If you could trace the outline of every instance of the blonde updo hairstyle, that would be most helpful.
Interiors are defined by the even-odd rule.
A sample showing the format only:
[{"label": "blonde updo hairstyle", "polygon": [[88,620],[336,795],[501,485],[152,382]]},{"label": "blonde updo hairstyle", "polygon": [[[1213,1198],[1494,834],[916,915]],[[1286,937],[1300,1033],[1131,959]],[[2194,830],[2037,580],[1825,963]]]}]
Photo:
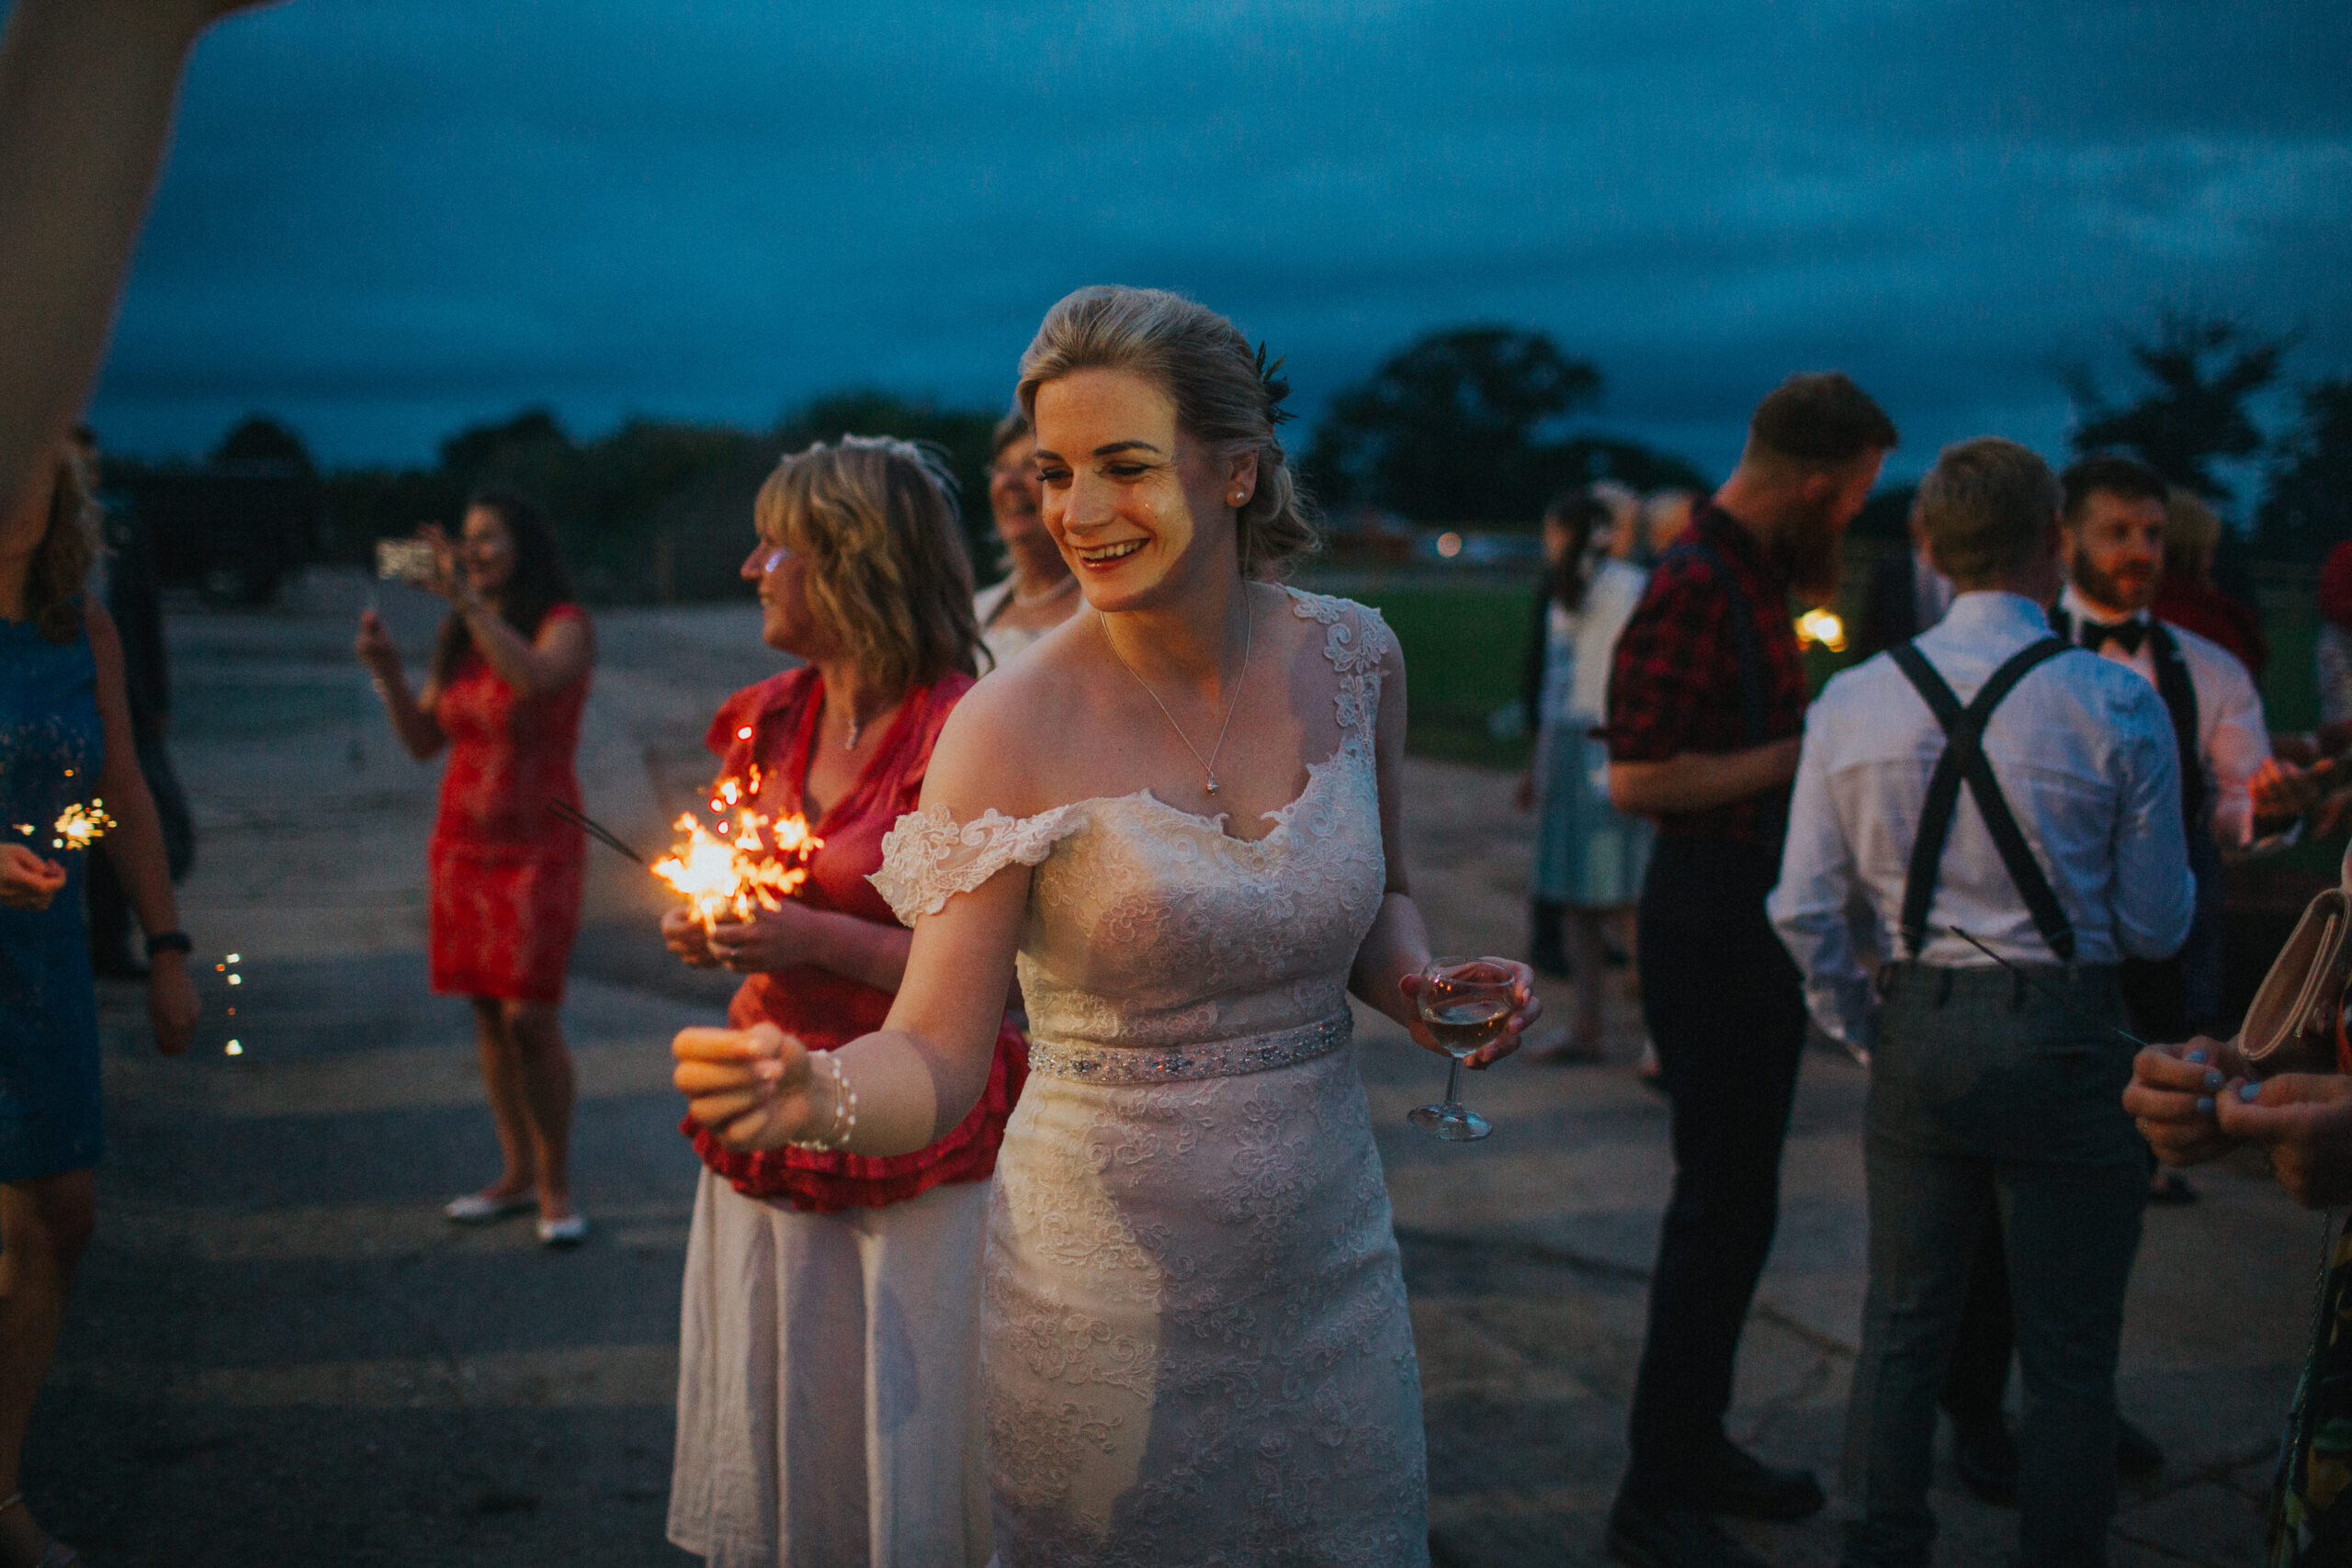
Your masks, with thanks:
[{"label": "blonde updo hairstyle", "polygon": [[759,491],[754,506],[754,524],[762,539],[789,548],[808,561],[806,591],[813,614],[840,638],[862,671],[888,690],[901,691],[929,685],[954,671],[976,676],[979,634],[973,606],[973,576],[951,495],[955,483],[938,457],[927,449],[897,438],[847,435],[784,457]]},{"label": "blonde updo hairstyle", "polygon": [[1254,450],[1259,459],[1255,489],[1238,512],[1237,547],[1244,575],[1267,576],[1319,544],[1308,501],[1290,468],[1275,426],[1291,416],[1279,407],[1290,389],[1264,361],[1263,347],[1255,351],[1228,319],[1171,291],[1098,285],[1068,295],[1049,310],[1020,364],[1018,407],[1034,423],[1037,389],[1044,384],[1086,369],[1112,369],[1141,376],[1172,398],[1180,428],[1223,460]]}]

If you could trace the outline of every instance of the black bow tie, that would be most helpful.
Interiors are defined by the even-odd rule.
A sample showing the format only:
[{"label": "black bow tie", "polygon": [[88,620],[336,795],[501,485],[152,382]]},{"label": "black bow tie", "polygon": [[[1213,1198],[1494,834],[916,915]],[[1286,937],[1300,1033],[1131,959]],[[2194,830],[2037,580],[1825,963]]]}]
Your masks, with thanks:
[{"label": "black bow tie", "polygon": [[2126,655],[2136,655],[2149,635],[2148,624],[2135,619],[2114,623],[2102,623],[2086,618],[2079,623],[2078,639],[2082,647],[2095,652],[2100,651],[2105,643],[2111,640],[2120,646]]}]

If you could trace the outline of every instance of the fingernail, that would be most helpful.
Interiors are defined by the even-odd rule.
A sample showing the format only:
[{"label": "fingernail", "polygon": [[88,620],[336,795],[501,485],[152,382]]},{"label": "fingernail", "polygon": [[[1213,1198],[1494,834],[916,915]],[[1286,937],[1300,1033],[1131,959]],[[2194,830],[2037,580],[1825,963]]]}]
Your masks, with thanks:
[{"label": "fingernail", "polygon": [[2185,1060],[2190,1063],[2202,1064],[2206,1062],[2207,1056],[2205,1052],[2199,1050],[2187,1053]]},{"label": "fingernail", "polygon": [[2241,1086],[2239,1092],[2242,1101],[2252,1102],[2257,1099],[2260,1091],[2260,1086],[2251,1081]]},{"label": "fingernail", "polygon": [[2214,1111],[2216,1107],[2214,1099],[2211,1096],[2199,1098],[2196,1103],[2196,1110],[2201,1113],[2211,1113]]},{"label": "fingernail", "polygon": [[2205,1088],[2217,1089],[2222,1087],[2225,1081],[2223,1076],[2217,1072],[2208,1072],[2205,1076]]}]

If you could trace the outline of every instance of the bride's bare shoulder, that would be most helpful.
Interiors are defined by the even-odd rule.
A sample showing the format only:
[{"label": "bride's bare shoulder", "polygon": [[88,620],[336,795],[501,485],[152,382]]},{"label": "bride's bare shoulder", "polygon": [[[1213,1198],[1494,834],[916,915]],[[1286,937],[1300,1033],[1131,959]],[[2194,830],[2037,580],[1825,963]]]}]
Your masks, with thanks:
[{"label": "bride's bare shoulder", "polygon": [[1057,750],[1074,730],[1072,652],[1065,626],[980,680],[964,694],[943,728],[926,775],[923,802],[946,804],[960,819],[990,807],[1012,817],[1029,815],[1053,803],[1043,798]]}]

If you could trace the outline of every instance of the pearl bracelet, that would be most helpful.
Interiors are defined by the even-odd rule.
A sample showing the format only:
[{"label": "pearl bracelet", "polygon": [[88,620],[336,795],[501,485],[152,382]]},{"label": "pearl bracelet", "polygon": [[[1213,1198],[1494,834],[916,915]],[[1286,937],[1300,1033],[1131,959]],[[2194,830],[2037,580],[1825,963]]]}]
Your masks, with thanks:
[{"label": "pearl bracelet", "polygon": [[836,1152],[845,1147],[854,1134],[857,1118],[857,1098],[855,1089],[848,1083],[834,1052],[811,1053],[810,1063],[812,1074],[820,1066],[826,1068],[834,1090],[831,1126],[820,1138],[801,1138],[787,1140],[792,1146],[813,1152]]}]

